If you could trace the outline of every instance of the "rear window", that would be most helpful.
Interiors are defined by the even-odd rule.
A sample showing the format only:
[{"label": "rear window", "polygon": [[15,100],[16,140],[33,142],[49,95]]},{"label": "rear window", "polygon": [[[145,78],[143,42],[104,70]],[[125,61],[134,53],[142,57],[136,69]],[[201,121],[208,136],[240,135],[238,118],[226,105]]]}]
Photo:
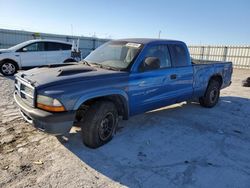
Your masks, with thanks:
[{"label": "rear window", "polygon": [[178,67],[187,66],[188,62],[188,58],[187,54],[186,49],[183,45],[175,44],[171,44],[170,43],[169,48],[171,55],[172,59],[172,63],[174,67]]},{"label": "rear window", "polygon": [[62,50],[71,50],[72,46],[73,45],[67,44],[61,44]]},{"label": "rear window", "polygon": [[52,42],[47,42],[46,49],[48,51],[52,51],[67,50],[71,50],[71,45],[67,44],[58,43]]}]

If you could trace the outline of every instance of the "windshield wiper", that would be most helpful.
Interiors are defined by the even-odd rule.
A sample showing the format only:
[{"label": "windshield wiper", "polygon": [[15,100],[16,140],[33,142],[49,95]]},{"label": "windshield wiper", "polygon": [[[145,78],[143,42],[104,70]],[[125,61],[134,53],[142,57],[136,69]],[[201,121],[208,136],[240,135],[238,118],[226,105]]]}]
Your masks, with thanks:
[{"label": "windshield wiper", "polygon": [[86,65],[89,66],[91,66],[91,64],[87,62],[87,61],[83,59],[81,62]]},{"label": "windshield wiper", "polygon": [[101,67],[102,65],[98,63],[92,63],[91,61],[91,65],[95,65],[96,66]]},{"label": "windshield wiper", "polygon": [[109,70],[120,71],[120,69],[118,68],[107,66],[106,65],[102,67],[105,68]]},{"label": "windshield wiper", "polygon": [[120,69],[118,68],[113,67],[105,65],[103,65],[99,63],[91,63],[91,64],[103,69],[112,70],[116,71],[120,71]]}]

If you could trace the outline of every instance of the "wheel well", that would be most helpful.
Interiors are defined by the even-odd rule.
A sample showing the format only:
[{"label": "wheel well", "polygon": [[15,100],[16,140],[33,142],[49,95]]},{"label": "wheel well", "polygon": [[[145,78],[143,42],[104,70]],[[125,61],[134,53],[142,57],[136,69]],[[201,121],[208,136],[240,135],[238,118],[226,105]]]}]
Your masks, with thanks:
[{"label": "wheel well", "polygon": [[109,96],[98,97],[90,99],[86,101],[82,104],[81,105],[78,109],[76,113],[76,120],[78,120],[82,118],[88,109],[91,105],[98,101],[110,101],[114,103],[118,111],[118,115],[123,117],[123,119],[128,119],[128,108],[125,100],[123,96],[117,95],[107,95]]},{"label": "wheel well", "polygon": [[220,75],[215,75],[211,77],[209,81],[209,83],[214,80],[219,82],[221,88],[223,81],[222,76]]},{"label": "wheel well", "polygon": [[76,62],[77,61],[72,58],[67,58],[69,59],[64,60],[64,63],[72,62]]},{"label": "wheel well", "polygon": [[19,66],[17,62],[11,59],[5,59],[1,60],[0,64],[3,63],[8,62],[12,62],[16,67],[18,71],[19,67]]}]

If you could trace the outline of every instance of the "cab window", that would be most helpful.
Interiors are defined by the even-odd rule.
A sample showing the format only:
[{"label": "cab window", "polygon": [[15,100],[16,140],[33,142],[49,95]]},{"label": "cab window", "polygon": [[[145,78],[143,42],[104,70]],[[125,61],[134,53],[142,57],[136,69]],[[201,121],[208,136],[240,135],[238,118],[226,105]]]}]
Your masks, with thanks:
[{"label": "cab window", "polygon": [[[164,68],[168,68],[171,67],[171,60],[169,52],[168,47],[167,45],[162,45],[163,44],[159,45],[155,45],[151,47],[148,48],[145,53],[144,59],[146,59],[148,57],[155,57],[159,59],[160,63],[160,69]],[[139,69],[142,71],[143,69],[143,63],[142,63]]]},{"label": "cab window", "polygon": [[171,44],[170,43],[169,48],[171,55],[172,59],[173,67],[180,67],[187,66],[188,59],[188,55],[187,54],[186,49],[183,45],[179,44]]}]

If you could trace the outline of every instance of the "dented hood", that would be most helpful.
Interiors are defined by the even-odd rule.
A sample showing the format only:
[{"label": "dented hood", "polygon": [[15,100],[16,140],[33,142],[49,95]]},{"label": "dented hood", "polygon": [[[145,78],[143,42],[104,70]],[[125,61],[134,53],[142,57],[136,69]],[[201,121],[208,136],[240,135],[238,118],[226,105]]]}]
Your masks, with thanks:
[{"label": "dented hood", "polygon": [[17,77],[20,77],[28,81],[33,85],[37,87],[46,87],[54,85],[63,84],[81,81],[85,81],[97,79],[103,79],[106,77],[110,78],[112,76],[117,77],[115,76],[119,76],[122,74],[128,74],[125,72],[102,69],[100,68],[92,67],[79,63],[72,63],[70,64],[66,64],[54,65],[44,66],[36,68],[16,74]]}]

